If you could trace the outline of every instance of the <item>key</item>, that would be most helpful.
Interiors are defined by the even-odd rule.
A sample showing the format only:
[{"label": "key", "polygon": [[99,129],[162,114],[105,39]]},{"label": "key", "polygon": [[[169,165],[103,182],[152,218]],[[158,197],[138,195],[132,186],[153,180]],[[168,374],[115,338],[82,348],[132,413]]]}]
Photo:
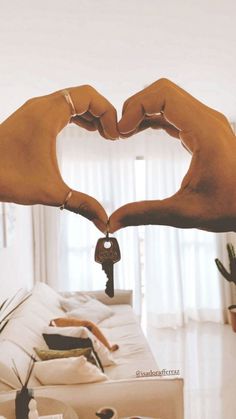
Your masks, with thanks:
[{"label": "key", "polygon": [[108,279],[106,283],[106,287],[105,292],[110,297],[114,297],[114,286],[113,269],[113,265],[121,259],[121,256],[118,242],[116,238],[110,238],[108,233],[107,236],[103,238],[98,239],[95,251],[95,261],[102,264],[102,268],[105,272]]}]

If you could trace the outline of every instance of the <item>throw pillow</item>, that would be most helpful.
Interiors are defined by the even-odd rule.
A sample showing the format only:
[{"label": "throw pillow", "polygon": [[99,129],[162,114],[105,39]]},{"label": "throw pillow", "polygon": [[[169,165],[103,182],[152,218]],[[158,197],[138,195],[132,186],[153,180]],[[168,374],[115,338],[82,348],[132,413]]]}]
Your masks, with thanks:
[{"label": "throw pillow", "polygon": [[44,334],[43,332],[43,337],[45,341],[49,348],[49,349],[56,350],[60,350],[62,351],[79,349],[84,348],[91,348],[93,354],[97,364],[104,373],[104,371],[103,366],[97,353],[94,348],[93,343],[90,338],[84,338],[68,336],[65,336],[57,334]]},{"label": "throw pillow", "polygon": [[114,313],[109,307],[97,300],[88,296],[83,295],[80,299],[75,297],[64,299],[66,298],[60,300],[61,307],[67,312],[66,315],[70,317],[74,317],[83,320],[89,320],[95,323],[98,323],[112,316]]},{"label": "throw pillow", "polygon": [[[46,326],[43,332],[43,336],[47,344],[51,349],[72,349],[80,347],[89,347],[88,340],[92,341],[93,347],[99,358],[103,366],[107,366],[115,364],[113,357],[109,350],[85,327],[60,327]],[[48,335],[52,336],[49,343]],[[51,335],[59,335],[59,337],[56,338]],[[64,346],[57,347],[54,346],[60,344]],[[65,337],[70,337],[70,339],[65,340]],[[83,344],[87,346],[77,346]],[[50,347],[49,344],[55,347]],[[79,339],[77,340],[73,338]]]},{"label": "throw pillow", "polygon": [[72,310],[76,308],[81,304],[85,303],[91,299],[92,298],[83,293],[79,293],[81,294],[74,295],[70,297],[61,297],[60,300],[60,304],[61,306],[65,311]]},{"label": "throw pillow", "polygon": [[39,358],[43,361],[54,359],[62,358],[77,357],[84,355],[86,358],[89,362],[95,363],[94,356],[93,358],[92,352],[92,348],[77,349],[65,350],[43,349],[35,347],[34,347],[34,350]]},{"label": "throw pillow", "polygon": [[101,342],[105,345],[106,348],[113,352],[118,349],[120,347],[116,344],[111,345],[108,340],[103,333],[99,326],[94,323],[94,322],[87,320],[82,320],[77,318],[65,317],[59,317],[61,318],[56,318],[50,321],[49,325],[51,326],[64,327],[72,327],[70,326],[77,327],[85,327],[92,332],[95,337]]},{"label": "throw pillow", "polygon": [[104,381],[109,378],[103,373],[94,365],[88,362],[84,356],[80,357],[76,357],[56,359],[44,361],[39,361],[35,363],[34,369],[34,373],[37,378],[41,384],[45,385],[68,384],[90,383],[93,382]]}]

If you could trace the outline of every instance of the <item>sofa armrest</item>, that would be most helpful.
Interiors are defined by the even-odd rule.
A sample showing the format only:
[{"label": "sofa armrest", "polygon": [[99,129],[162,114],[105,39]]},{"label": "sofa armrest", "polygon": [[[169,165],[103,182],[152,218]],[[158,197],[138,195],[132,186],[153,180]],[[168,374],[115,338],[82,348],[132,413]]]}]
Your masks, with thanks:
[{"label": "sofa armrest", "polygon": [[183,379],[143,378],[145,379],[127,379],[90,384],[73,386],[63,386],[51,387],[47,389],[43,387],[35,391],[35,395],[41,396],[58,398],[58,400],[64,400],[75,409],[80,419],[94,419],[96,410],[104,406],[113,406],[117,411],[120,417],[125,416],[146,416],[155,417],[163,419],[184,419],[183,406]]},{"label": "sofa armrest", "polygon": [[[183,394],[183,379],[179,378],[174,379],[155,378],[128,379],[89,384],[73,385],[43,386],[34,389],[34,397],[50,397],[64,402],[73,407],[77,413],[80,419],[94,419],[96,410],[104,406],[113,406],[117,411],[120,417],[137,415],[153,417],[164,419],[184,419]],[[10,396],[8,392],[7,397],[13,398],[14,396],[11,391]],[[5,399],[1,400],[0,394],[0,402]]]},{"label": "sofa armrest", "polygon": [[[115,294],[113,298],[108,297],[103,290],[85,291],[81,293],[85,294],[84,293],[94,298],[107,305],[123,304],[127,304],[132,306],[133,300],[133,292],[132,290],[128,290],[116,289]],[[80,294],[79,290],[78,292],[61,292],[61,294],[65,297],[75,296],[76,294]]]}]

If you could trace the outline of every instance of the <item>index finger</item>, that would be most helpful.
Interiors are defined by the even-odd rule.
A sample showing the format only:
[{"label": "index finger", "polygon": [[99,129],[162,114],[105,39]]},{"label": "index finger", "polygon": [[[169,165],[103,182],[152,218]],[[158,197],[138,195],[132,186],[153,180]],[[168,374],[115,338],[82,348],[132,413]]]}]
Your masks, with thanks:
[{"label": "index finger", "polygon": [[123,109],[123,114],[118,126],[121,134],[126,134],[134,132],[139,126],[144,119],[146,115],[159,114],[163,113],[167,121],[181,131],[192,131],[194,130],[198,132],[203,130],[202,125],[202,118],[211,110],[208,108],[188,93],[167,79],[160,79],[147,88],[133,96],[125,102]]},{"label": "index finger", "polygon": [[89,111],[95,118],[99,118],[102,126],[105,138],[113,140],[118,138],[119,134],[117,126],[117,115],[116,110],[112,104],[103,96],[96,90],[90,86],[81,86],[71,91],[71,95],[73,98],[76,110],[80,115],[84,113]]},{"label": "index finger", "polygon": [[[103,96],[91,86],[87,85],[81,85],[83,86],[73,87],[58,91],[50,95],[43,97],[46,99],[50,98],[54,101],[53,106],[49,103],[50,107],[51,119],[53,120],[56,133],[60,132],[68,123],[70,120],[75,123],[78,122],[78,116],[87,115],[89,114],[94,117],[94,120],[98,119],[100,120],[105,138],[113,140],[119,138],[119,133],[117,125],[117,115],[114,106]],[[72,107],[65,98],[64,91],[68,92],[72,102]],[[86,125],[91,126],[93,121],[88,121],[92,123]],[[73,119],[72,115],[76,115]]]}]

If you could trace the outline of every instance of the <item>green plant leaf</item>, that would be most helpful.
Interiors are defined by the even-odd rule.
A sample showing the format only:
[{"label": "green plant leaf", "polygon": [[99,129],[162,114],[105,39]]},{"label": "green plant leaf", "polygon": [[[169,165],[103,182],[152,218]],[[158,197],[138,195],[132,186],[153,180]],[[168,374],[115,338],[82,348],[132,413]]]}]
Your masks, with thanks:
[{"label": "green plant leaf", "polygon": [[236,284],[236,258],[235,251],[234,247],[232,243],[227,243],[227,250],[229,261],[229,273],[219,259],[215,259],[216,264],[218,269],[220,272],[225,278],[227,280],[230,282],[234,282],[235,286]]},{"label": "green plant leaf", "polygon": [[215,261],[216,264],[218,269],[223,276],[224,276],[227,281],[231,282],[231,277],[230,273],[226,270],[224,266],[219,259],[216,258]]},{"label": "green plant leaf", "polygon": [[[19,307],[33,294],[29,293],[28,293],[26,297],[22,300],[11,310],[2,318],[0,322],[0,327],[7,319],[7,323],[8,323],[10,319],[7,318]],[[6,322],[3,327],[0,330],[0,334],[4,328],[6,324]],[[9,304],[8,305],[9,307]]]},{"label": "green plant leaf", "polygon": [[13,302],[17,295],[21,292],[22,288],[21,288],[19,289],[18,289],[16,293],[11,297],[5,300],[5,301],[1,307],[0,313],[3,309],[5,310],[8,309],[6,308],[10,306],[9,305]]},{"label": "green plant leaf", "polygon": [[[7,320],[0,329],[0,333],[3,331],[7,324],[8,324],[9,320]],[[0,326],[2,323],[1,321]]]},{"label": "green plant leaf", "polygon": [[1,304],[0,308],[0,312],[2,310],[7,301],[7,299]]}]

